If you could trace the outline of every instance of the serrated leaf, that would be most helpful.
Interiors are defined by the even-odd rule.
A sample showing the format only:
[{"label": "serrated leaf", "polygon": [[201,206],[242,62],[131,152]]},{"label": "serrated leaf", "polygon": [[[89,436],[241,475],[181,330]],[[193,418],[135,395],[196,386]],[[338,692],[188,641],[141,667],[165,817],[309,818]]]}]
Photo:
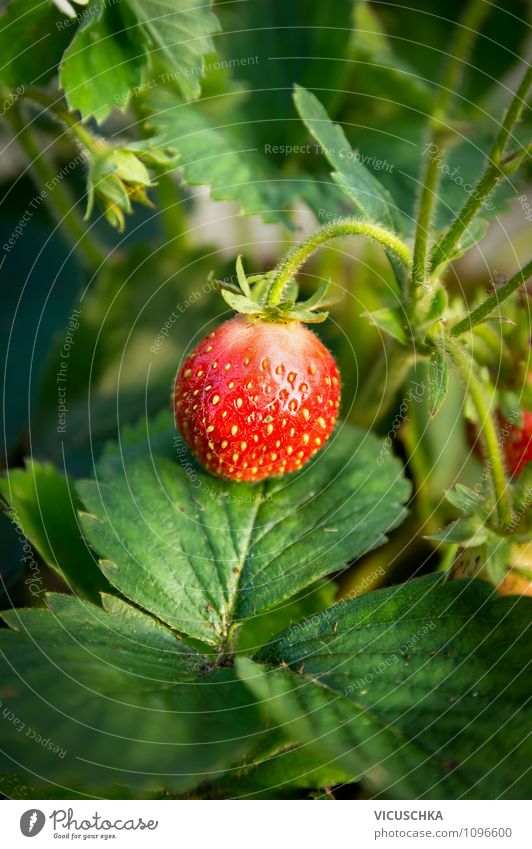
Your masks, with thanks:
[{"label": "serrated leaf", "polygon": [[464,547],[472,547],[480,545],[486,541],[488,537],[488,531],[479,518],[475,516],[467,516],[451,523],[439,531],[432,534],[427,538],[435,541],[449,544],[458,543]]},{"label": "serrated leaf", "polygon": [[[291,230],[293,227],[284,210],[292,207],[298,191],[289,180],[280,180],[278,172],[257,154],[254,144],[233,134],[234,125],[221,125],[192,106],[177,103],[175,98],[162,96],[157,100],[158,112],[149,120],[166,142],[178,152],[178,165],[183,169],[185,182],[190,185],[210,185],[212,199],[218,201],[237,201],[243,214],[249,215],[258,214],[266,223],[281,222]],[[235,121],[239,134],[246,123],[242,115],[241,120]]]},{"label": "serrated leaf", "polygon": [[217,18],[210,8],[212,0],[124,0],[135,14],[140,26],[149,38],[152,44],[150,59],[165,68],[167,77],[173,79],[186,100],[196,99],[201,94],[200,81],[202,73],[204,56],[214,52],[212,35],[220,30],[220,26]]},{"label": "serrated leaf", "polygon": [[369,220],[399,232],[403,231],[403,221],[396,204],[390,194],[359,160],[340,126],[332,122],[323,106],[315,95],[300,86],[296,86],[294,97],[295,104],[299,114],[311,134],[322,147],[323,153],[335,171],[332,175],[334,180],[354,204],[359,213]]},{"label": "serrated leaf", "polygon": [[43,85],[55,74],[63,52],[76,31],[77,21],[69,21],[65,27],[62,13],[47,0],[11,0],[0,17],[0,79],[14,91],[27,85]]},{"label": "serrated leaf", "polygon": [[449,378],[447,356],[444,351],[436,351],[431,356],[429,363],[427,372],[428,392],[428,399],[430,415],[434,417],[438,414],[447,396]]},{"label": "serrated leaf", "polygon": [[114,107],[125,110],[130,101],[132,89],[141,85],[143,68],[147,64],[146,41],[133,16],[124,4],[120,6],[107,6],[102,2],[81,24],[74,38],[62,58],[60,68],[60,83],[64,90],[67,102],[71,110],[79,110],[84,118],[93,117],[100,123],[106,119]]},{"label": "serrated leaf", "polygon": [[114,586],[136,603],[176,629],[208,643],[223,644],[227,630],[234,621],[246,619],[289,598],[308,585],[382,543],[386,531],[401,522],[410,485],[402,478],[400,464],[388,455],[375,474],[381,443],[373,436],[344,424],[310,465],[295,474],[257,484],[232,483],[213,477],[197,468],[170,424],[166,436],[166,450],[162,451],[163,434],[159,434],[157,447],[136,443],[130,457],[123,439],[121,443],[122,458],[107,454],[97,473],[97,480],[81,482],[77,488],[89,514],[81,519],[86,536],[103,559],[101,568]]},{"label": "serrated leaf", "polygon": [[322,754],[310,745],[290,744],[283,740],[274,750],[261,754],[257,762],[247,766],[235,776],[230,774],[215,786],[216,795],[226,799],[294,798],[294,792],[298,789],[318,789],[352,782],[357,779],[334,760],[324,758]]},{"label": "serrated leaf", "polygon": [[385,308],[374,311],[363,313],[370,321],[373,325],[392,337],[404,345],[408,344],[408,340],[402,323],[405,318],[404,310],[392,308]]},{"label": "serrated leaf", "polygon": [[257,744],[259,729],[252,700],[229,668],[207,674],[206,659],[185,645],[159,623],[124,602],[112,597],[104,597],[105,610],[65,595],[48,596],[49,610],[12,610],[4,617],[16,631],[0,631],[1,700],[4,712],[15,719],[0,722],[0,787],[3,791],[16,777],[26,783],[33,798],[43,798],[58,785],[63,792],[104,796],[120,793],[120,788],[134,788],[134,797],[141,798],[164,787],[183,792],[204,780],[217,778],[233,761]]},{"label": "serrated leaf", "polygon": [[[0,493],[9,505],[12,518],[49,567],[61,578],[74,593],[95,602],[99,602],[99,593],[109,589],[109,585],[97,566],[96,560],[83,539],[76,511],[80,508],[81,504],[70,481],[62,475],[50,464],[44,464],[27,459],[25,469],[11,469],[0,482]],[[29,590],[36,597],[42,596],[44,586],[40,575],[33,575],[34,580],[28,584]]]},{"label": "serrated leaf", "polygon": [[[294,117],[291,89],[295,80],[309,89],[320,88],[326,106],[339,103],[349,71],[353,37],[353,10],[359,0],[336,0],[335,4],[311,3],[306,0],[268,0],[268,2],[251,2],[218,5],[224,33],[217,46],[226,63],[236,65],[235,75],[242,85],[246,96],[243,119],[250,123],[255,146],[266,154],[277,173],[287,164],[287,156],[293,161],[304,151],[299,147],[306,142],[304,127]],[[342,61],[331,61],[331,57],[342,57]],[[239,64],[239,57],[250,57]]]},{"label": "serrated leaf", "polygon": [[481,494],[470,488],[461,484],[457,484],[454,490],[448,491],[445,496],[447,501],[464,513],[468,514],[481,504],[483,500]]},{"label": "serrated leaf", "polygon": [[260,655],[265,667],[245,659],[236,661],[239,673],[261,702],[265,715],[300,740],[305,740],[355,774],[363,774],[375,794],[417,799],[460,798],[522,798],[527,792],[527,774],[532,754],[530,740],[523,732],[523,719],[529,699],[530,632],[531,599],[500,599],[485,581],[448,581],[442,575],[430,576],[340,603],[319,614],[303,632],[284,632]]},{"label": "serrated leaf", "polygon": [[300,622],[333,604],[336,596],[337,588],[332,580],[325,578],[306,588],[290,599],[282,602],[275,607],[259,613],[247,619],[239,629],[237,640],[237,653],[254,653],[267,643],[281,631],[293,624],[299,627]]}]

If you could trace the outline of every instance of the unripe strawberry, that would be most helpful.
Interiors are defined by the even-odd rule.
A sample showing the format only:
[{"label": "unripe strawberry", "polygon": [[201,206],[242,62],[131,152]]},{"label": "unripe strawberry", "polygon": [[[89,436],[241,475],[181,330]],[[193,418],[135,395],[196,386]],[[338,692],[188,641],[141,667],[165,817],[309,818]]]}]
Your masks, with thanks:
[{"label": "unripe strawberry", "polygon": [[278,322],[239,315],[222,324],[199,343],[183,364],[176,379],[174,397],[176,423],[193,453],[211,473],[237,481],[255,481],[297,470],[324,445],[333,430],[338,413],[340,394],[340,382],[337,367],[331,354],[314,333],[298,321]]}]

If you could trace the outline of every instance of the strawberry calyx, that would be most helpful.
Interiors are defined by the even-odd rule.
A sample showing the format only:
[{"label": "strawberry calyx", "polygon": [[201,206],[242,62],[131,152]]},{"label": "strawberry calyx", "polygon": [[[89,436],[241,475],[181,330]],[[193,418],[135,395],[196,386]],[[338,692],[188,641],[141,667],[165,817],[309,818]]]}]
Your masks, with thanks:
[{"label": "strawberry calyx", "polygon": [[489,581],[502,594],[532,594],[532,517],[529,510],[532,472],[532,468],[527,481],[519,481],[513,490],[511,523],[502,529],[493,522],[493,511],[486,493],[460,484],[446,494],[446,498],[462,515],[441,530],[427,538],[440,543],[454,545],[456,552],[449,571],[450,579],[479,578]]},{"label": "strawberry calyx", "polygon": [[240,255],[236,262],[236,273],[238,285],[225,281],[215,281],[223,298],[230,307],[237,312],[262,321],[286,323],[292,321],[307,323],[320,323],[326,320],[329,313],[322,308],[337,302],[327,298],[330,282],[324,283],[308,300],[298,301],[299,289],[295,280],[291,279],[285,288],[281,301],[274,305],[267,302],[274,271],[246,276]]}]

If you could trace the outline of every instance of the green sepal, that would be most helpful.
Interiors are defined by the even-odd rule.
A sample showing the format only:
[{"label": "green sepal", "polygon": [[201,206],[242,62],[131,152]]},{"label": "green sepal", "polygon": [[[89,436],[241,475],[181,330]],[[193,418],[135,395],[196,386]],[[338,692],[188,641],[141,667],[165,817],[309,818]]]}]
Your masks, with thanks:
[{"label": "green sepal", "polygon": [[370,321],[374,326],[391,336],[399,342],[404,345],[408,344],[407,336],[404,330],[401,318],[401,313],[398,309],[392,308],[385,308],[374,311],[363,313]]},{"label": "green sepal", "polygon": [[298,301],[299,288],[295,279],[290,279],[286,285],[281,302],[273,306],[267,303],[273,272],[269,272],[246,276],[241,255],[236,259],[236,274],[238,285],[231,282],[221,281],[215,281],[226,303],[238,313],[257,316],[266,321],[277,322],[300,321],[306,323],[321,323],[328,317],[328,313],[322,310],[318,311],[318,307],[323,306],[330,283],[324,283],[307,300]]},{"label": "green sepal", "polygon": [[436,350],[431,356],[427,373],[428,385],[429,410],[432,418],[436,416],[441,408],[447,396],[449,378],[448,373],[448,369],[447,356],[443,350]]},{"label": "green sepal", "polygon": [[468,514],[472,512],[482,504],[482,497],[480,493],[462,484],[457,484],[454,489],[446,492],[445,497],[447,501],[462,512]]},{"label": "green sepal", "polygon": [[428,536],[427,539],[438,542],[445,543],[458,543],[465,548],[480,545],[486,541],[488,537],[488,530],[483,524],[481,520],[475,516],[469,516],[457,520],[451,523],[437,532]]},{"label": "green sepal", "polygon": [[256,315],[263,312],[263,307],[251,299],[243,295],[236,294],[223,287],[221,291],[222,296],[228,305],[233,309],[240,313],[252,315]]},{"label": "green sepal", "polygon": [[244,270],[242,262],[242,256],[238,255],[236,262],[236,271],[238,282],[244,294],[247,298],[251,300],[252,296],[251,289],[248,283]]}]

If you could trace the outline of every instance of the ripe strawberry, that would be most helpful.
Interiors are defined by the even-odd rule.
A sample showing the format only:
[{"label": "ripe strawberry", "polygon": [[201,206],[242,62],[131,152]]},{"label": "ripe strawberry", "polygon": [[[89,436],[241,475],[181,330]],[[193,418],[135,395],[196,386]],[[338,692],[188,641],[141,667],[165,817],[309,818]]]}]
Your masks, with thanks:
[{"label": "ripe strawberry", "polygon": [[501,418],[501,427],[509,428],[510,433],[505,443],[504,448],[508,468],[513,477],[517,477],[520,475],[527,463],[532,461],[532,411],[522,411],[522,421],[521,425],[513,425]]},{"label": "ripe strawberry", "polygon": [[[532,412],[525,410],[521,412],[522,424],[513,424],[499,411],[496,416],[501,436],[501,440],[508,470],[511,476],[515,478],[519,477],[527,463],[532,461]],[[474,423],[466,419],[466,437],[475,454],[479,459],[483,459],[483,453],[479,438],[478,429]]]},{"label": "ripe strawberry", "polygon": [[237,481],[255,481],[297,470],[328,440],[336,421],[340,394],[339,374],[334,359],[315,334],[298,321],[274,322],[239,315],[222,324],[196,347],[183,364],[176,379],[174,397],[176,423],[192,451],[211,473]]}]

